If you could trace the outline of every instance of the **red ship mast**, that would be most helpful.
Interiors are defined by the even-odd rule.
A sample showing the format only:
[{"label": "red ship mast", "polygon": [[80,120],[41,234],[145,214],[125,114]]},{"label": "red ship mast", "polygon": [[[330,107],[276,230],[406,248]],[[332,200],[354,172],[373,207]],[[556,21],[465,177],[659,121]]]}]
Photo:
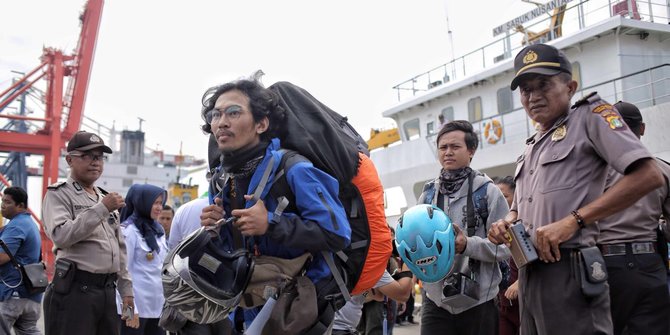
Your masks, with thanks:
[{"label": "red ship mast", "polygon": [[[42,193],[46,191],[47,186],[57,181],[58,177],[60,153],[66,142],[79,128],[82,120],[85,102],[99,28],[104,0],[88,0],[80,17],[82,26],[77,47],[74,53],[69,55],[55,48],[44,48],[41,58],[41,64],[29,72],[0,94],[0,112],[32,87],[40,79],[45,78],[47,90],[44,97],[45,113],[44,118],[11,115],[0,113],[0,117],[12,120],[39,121],[44,122],[43,128],[33,132],[21,133],[0,129],[0,152],[20,152],[44,155]],[[42,255],[50,270],[53,266],[52,242],[45,236],[42,228]],[[65,92],[65,77],[70,77],[69,84]]]}]

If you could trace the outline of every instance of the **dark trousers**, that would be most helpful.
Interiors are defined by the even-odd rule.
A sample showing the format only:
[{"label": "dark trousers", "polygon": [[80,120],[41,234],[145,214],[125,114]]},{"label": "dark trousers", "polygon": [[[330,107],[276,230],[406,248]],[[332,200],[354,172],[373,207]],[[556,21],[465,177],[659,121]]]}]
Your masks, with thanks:
[{"label": "dark trousers", "polygon": [[47,289],[43,300],[45,335],[95,334],[100,335],[119,335],[119,321],[120,317],[117,313],[115,286],[113,280],[101,285],[77,281],[73,281],[68,294],[61,294],[54,292],[52,283]]},{"label": "dark trousers", "polygon": [[499,335],[518,335],[520,332],[520,324],[519,305],[514,305],[512,306],[500,306],[499,315]]},{"label": "dark trousers", "polygon": [[126,325],[126,320],[121,320],[121,335],[164,335],[167,333],[163,329],[158,326],[159,318],[140,318],[140,324],[138,328],[131,328]]},{"label": "dark trousers", "polygon": [[447,334],[454,335],[493,335],[498,334],[498,309],[493,300],[488,301],[458,314],[452,314],[446,310],[438,306],[424,294],[422,298],[421,327],[421,335]]},{"label": "dark trousers", "polygon": [[646,334],[659,334],[666,335],[670,333],[670,296],[666,285],[667,275],[665,265],[659,254],[642,254],[634,255],[630,253],[626,255],[605,257],[609,276],[608,280],[610,285],[611,313],[614,326],[614,334],[618,335],[624,332],[629,335]]},{"label": "dark trousers", "polygon": [[612,323],[610,313],[609,289],[595,298],[586,298],[581,291],[579,273],[577,269],[575,253],[561,248],[561,261],[553,263],[546,263],[537,261],[519,270],[519,300],[521,308],[521,334],[526,335],[581,335],[612,334]]},{"label": "dark trousers", "polygon": [[229,335],[234,334],[232,324],[228,318],[213,324],[199,324],[189,321],[186,324],[177,334],[182,335]]},{"label": "dark trousers", "polygon": [[359,334],[372,335],[383,335],[383,321],[384,319],[383,314],[384,302],[374,301],[374,300],[364,304],[362,311],[361,319],[357,328]]},{"label": "dark trousers", "polygon": [[410,294],[410,296],[408,300],[405,304],[406,306],[405,310],[402,314],[398,315],[397,319],[398,323],[399,323],[406,320],[410,322],[413,322],[413,317],[414,305],[415,301],[414,294]]}]

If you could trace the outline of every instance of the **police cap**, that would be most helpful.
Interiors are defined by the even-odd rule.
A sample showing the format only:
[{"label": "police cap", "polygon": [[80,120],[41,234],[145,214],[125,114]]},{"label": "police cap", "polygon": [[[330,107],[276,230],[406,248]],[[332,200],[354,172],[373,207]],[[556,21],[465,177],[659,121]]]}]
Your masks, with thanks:
[{"label": "police cap", "polygon": [[515,75],[510,87],[513,91],[518,87],[520,79],[524,75],[533,73],[550,76],[556,75],[562,72],[572,74],[572,66],[563,52],[550,45],[542,44],[536,44],[525,47],[517,54],[514,61]]},{"label": "police cap", "polygon": [[68,153],[74,151],[79,151],[84,152],[99,148],[102,148],[102,151],[106,153],[111,153],[113,152],[111,148],[105,145],[103,140],[97,135],[89,132],[84,131],[80,131],[75,133],[69,141],[66,149]]}]

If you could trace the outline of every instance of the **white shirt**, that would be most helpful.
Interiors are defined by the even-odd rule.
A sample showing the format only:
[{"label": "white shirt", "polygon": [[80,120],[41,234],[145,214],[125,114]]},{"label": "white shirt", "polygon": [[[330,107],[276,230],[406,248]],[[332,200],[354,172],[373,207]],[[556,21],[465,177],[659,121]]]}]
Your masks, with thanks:
[{"label": "white shirt", "polygon": [[177,209],[171,226],[168,244],[169,248],[172,249],[176,247],[184,238],[194,231],[201,227],[200,221],[200,217],[203,208],[209,205],[209,198],[199,198],[190,201]]},{"label": "white shirt", "polygon": [[[151,261],[147,255],[152,251],[143,238],[139,230],[133,223],[125,227],[122,227],[122,231],[125,238],[127,254],[127,266],[132,280],[134,297],[135,309],[134,313],[139,315],[142,318],[159,318],[161,313],[164,301],[161,273],[163,262],[167,255],[168,251],[165,235],[155,237],[161,252],[153,252]],[[120,308],[121,300],[117,293],[117,311],[121,314]]]},{"label": "white shirt", "polygon": [[[365,294],[360,294],[358,295],[354,295],[340,310],[336,312],[333,323],[333,330],[340,330],[355,331],[362,315],[362,309],[365,302]],[[395,281],[387,271],[385,271],[379,281],[373,286],[376,288],[387,285]]]}]

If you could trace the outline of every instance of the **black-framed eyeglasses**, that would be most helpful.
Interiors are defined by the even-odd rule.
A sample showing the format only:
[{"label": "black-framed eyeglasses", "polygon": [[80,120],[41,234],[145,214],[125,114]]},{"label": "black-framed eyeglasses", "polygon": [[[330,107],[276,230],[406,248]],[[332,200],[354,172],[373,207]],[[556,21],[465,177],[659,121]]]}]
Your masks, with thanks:
[{"label": "black-framed eyeglasses", "polygon": [[83,153],[80,154],[70,153],[70,156],[78,157],[85,161],[85,162],[100,161],[105,162],[108,160],[108,156],[103,154]]},{"label": "black-framed eyeglasses", "polygon": [[226,107],[223,111],[216,109],[209,110],[205,115],[206,122],[211,125],[214,122],[218,121],[222,118],[224,114],[227,119],[232,120],[239,119],[243,111],[242,107],[238,105],[233,105]]}]

